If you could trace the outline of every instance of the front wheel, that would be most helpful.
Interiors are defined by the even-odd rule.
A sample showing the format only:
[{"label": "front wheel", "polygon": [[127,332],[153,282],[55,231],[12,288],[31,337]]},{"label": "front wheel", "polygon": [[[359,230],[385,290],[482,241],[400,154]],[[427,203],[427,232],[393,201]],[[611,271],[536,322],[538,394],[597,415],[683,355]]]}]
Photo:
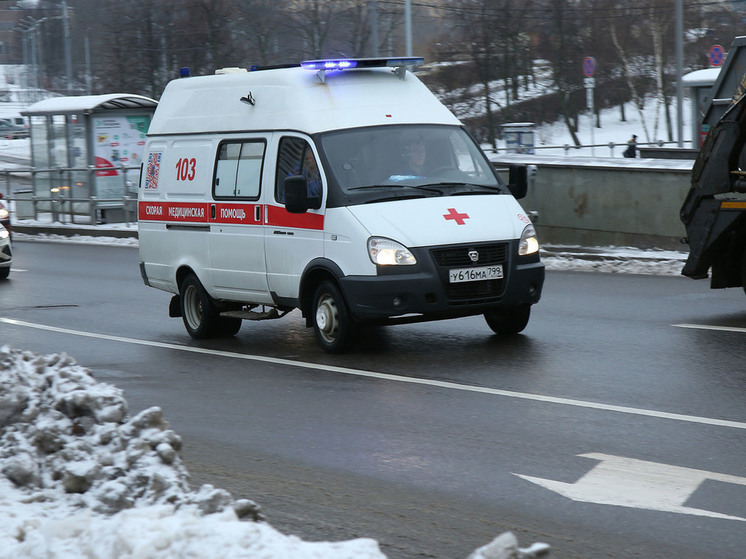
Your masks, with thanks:
[{"label": "front wheel", "polygon": [[342,353],[348,350],[354,342],[357,335],[357,326],[351,316],[344,299],[338,287],[330,281],[322,281],[316,289],[313,299],[313,320],[315,335],[320,346],[328,353]]},{"label": "front wheel", "polygon": [[490,328],[497,334],[508,335],[516,334],[524,330],[528,323],[530,316],[530,305],[516,307],[504,308],[490,310],[484,314],[485,319]]}]

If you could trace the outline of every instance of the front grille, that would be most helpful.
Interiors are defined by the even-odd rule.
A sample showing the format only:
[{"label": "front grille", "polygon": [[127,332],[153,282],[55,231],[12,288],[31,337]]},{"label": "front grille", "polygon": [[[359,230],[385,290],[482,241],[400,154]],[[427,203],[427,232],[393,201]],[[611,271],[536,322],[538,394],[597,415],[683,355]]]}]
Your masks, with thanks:
[{"label": "front grille", "polygon": [[[475,267],[499,264],[503,264],[503,273],[505,277],[508,272],[508,243],[493,243],[489,244],[463,245],[439,249],[432,249],[431,253],[439,272],[450,305],[461,306],[489,302],[499,300],[504,290],[505,278],[501,279],[455,283],[449,283],[448,270],[454,268]],[[477,262],[473,262],[469,255],[470,251],[476,251],[479,256]]]},{"label": "front grille", "polygon": [[503,291],[503,287],[504,279],[469,282],[446,285],[446,293],[450,304],[457,305],[465,305],[486,302],[499,299]]},{"label": "front grille", "polygon": [[[478,245],[464,245],[457,247],[451,247],[444,249],[434,249],[431,251],[436,263],[440,267],[462,267],[476,265],[489,265],[503,263],[507,260],[508,245],[505,243],[498,244]],[[472,250],[476,250],[479,254],[479,259],[477,264],[471,261],[468,253]]]}]

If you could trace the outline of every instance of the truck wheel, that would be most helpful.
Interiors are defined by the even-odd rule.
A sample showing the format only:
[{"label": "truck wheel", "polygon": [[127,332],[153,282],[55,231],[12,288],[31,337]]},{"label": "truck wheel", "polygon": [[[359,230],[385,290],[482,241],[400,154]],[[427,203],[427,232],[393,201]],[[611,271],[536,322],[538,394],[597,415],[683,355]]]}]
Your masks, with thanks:
[{"label": "truck wheel", "polygon": [[313,320],[315,335],[320,346],[328,353],[342,353],[349,349],[354,342],[357,334],[357,327],[350,315],[342,294],[336,285],[329,281],[322,281],[316,289],[313,300]]},{"label": "truck wheel", "polygon": [[214,304],[194,273],[189,275],[182,281],[180,299],[183,322],[189,335],[195,339],[204,339],[212,337],[219,332],[219,326],[220,318]]},{"label": "truck wheel", "polygon": [[525,306],[513,307],[509,308],[490,310],[484,314],[486,322],[495,333],[505,335],[511,335],[516,334],[524,330],[528,323],[530,316],[530,306]]}]

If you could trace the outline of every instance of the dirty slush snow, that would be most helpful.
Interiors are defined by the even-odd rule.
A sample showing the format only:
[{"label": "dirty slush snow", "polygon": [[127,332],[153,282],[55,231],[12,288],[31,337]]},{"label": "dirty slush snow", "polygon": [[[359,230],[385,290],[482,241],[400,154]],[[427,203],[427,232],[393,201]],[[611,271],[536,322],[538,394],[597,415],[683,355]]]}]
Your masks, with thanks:
[{"label": "dirty slush snow", "polygon": [[[159,407],[151,407],[131,417],[121,389],[97,381],[91,372],[65,354],[40,355],[3,346],[0,353],[0,559],[61,559],[155,559],[212,558],[377,559],[385,557],[374,539],[362,538],[341,542],[310,542],[282,534],[265,522],[260,507],[249,499],[234,499],[227,491],[206,484],[197,490],[190,490],[187,471],[180,458],[181,439],[166,423]],[[473,552],[470,559],[499,559],[547,557],[550,547],[539,543],[521,550],[513,533],[506,533]]]}]

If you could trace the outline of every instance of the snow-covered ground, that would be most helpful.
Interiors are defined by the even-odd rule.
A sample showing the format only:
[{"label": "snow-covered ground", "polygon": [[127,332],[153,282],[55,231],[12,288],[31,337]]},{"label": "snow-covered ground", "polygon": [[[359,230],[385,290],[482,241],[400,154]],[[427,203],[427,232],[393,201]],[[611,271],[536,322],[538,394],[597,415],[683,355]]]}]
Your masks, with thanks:
[{"label": "snow-covered ground", "polygon": [[[665,147],[677,147],[677,143],[669,143],[664,116],[664,108],[658,106],[655,99],[646,97],[645,106],[641,112],[631,103],[625,103],[625,120],[621,121],[621,112],[619,106],[600,110],[600,128],[595,126],[595,119],[588,110],[580,115],[577,137],[584,146],[596,145],[594,147],[570,148],[565,150],[564,146],[573,146],[572,139],[564,122],[558,121],[553,123],[537,125],[534,133],[535,153],[541,155],[599,157],[609,157],[622,158],[628,142],[633,134],[637,136],[638,147],[650,145],[657,148],[659,141],[666,142]],[[691,148],[691,100],[686,96],[682,105],[682,135],[685,148]],[[678,139],[676,135],[676,108],[674,99],[671,113],[674,141]],[[656,113],[658,116],[657,131],[655,126]]]},{"label": "snow-covered ground", "polygon": [[[598,123],[588,108],[579,115],[577,137],[583,147],[576,148],[565,123],[560,119],[552,123],[537,123],[534,128],[534,145],[536,155],[599,157],[610,157],[623,158],[622,154],[633,134],[637,136],[638,146],[660,146],[661,142],[668,147],[678,147],[677,99],[673,98],[669,110],[673,138],[669,138],[663,105],[656,97],[648,95],[643,100],[643,107],[639,108],[632,102],[624,103],[624,121],[620,106],[601,109]],[[475,85],[470,88],[436,92],[441,99],[458,117],[463,119],[482,115],[486,112],[482,85]],[[555,92],[550,69],[546,61],[535,61],[534,68],[535,81],[531,80],[527,87],[520,81],[519,100],[530,99]],[[692,109],[689,91],[685,89],[685,95],[682,104],[682,141],[685,148],[693,148],[691,127]],[[491,97],[499,109],[506,105],[503,80],[496,80],[490,84]],[[497,142],[497,149],[503,154],[508,149],[504,139]],[[598,100],[603,94],[603,84],[599,84],[595,93]],[[485,145],[484,150],[490,150],[493,146]]]},{"label": "snow-covered ground", "polygon": [[[207,559],[379,559],[385,557],[374,539],[362,538],[341,542],[309,542],[283,534],[264,521],[260,506],[248,499],[236,499],[226,491],[206,484],[195,491],[189,488],[187,471],[180,458],[181,437],[170,429],[159,407],[148,408],[132,416],[120,389],[97,381],[92,373],[64,354],[40,355],[4,346],[0,348],[0,559]],[[547,556],[550,547],[541,543],[521,550],[513,533],[506,533],[473,552],[470,559],[512,559]]]}]

